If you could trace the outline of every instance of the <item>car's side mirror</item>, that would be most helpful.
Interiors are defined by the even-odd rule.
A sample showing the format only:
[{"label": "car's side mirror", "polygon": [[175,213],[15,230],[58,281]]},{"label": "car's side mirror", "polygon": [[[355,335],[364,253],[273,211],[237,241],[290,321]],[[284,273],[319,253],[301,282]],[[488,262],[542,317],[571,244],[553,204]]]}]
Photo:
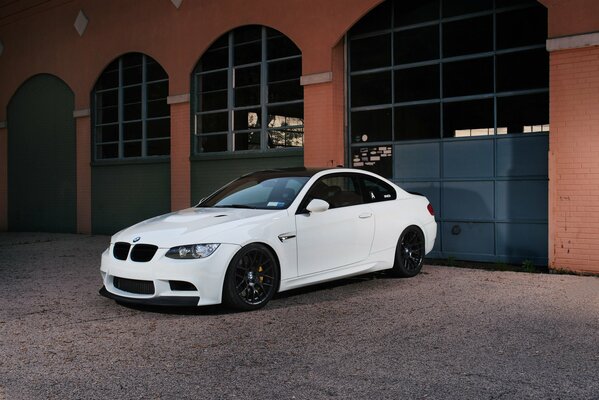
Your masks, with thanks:
[{"label": "car's side mirror", "polygon": [[310,213],[315,212],[323,212],[329,209],[329,203],[321,199],[312,199],[306,207],[306,210],[310,212]]}]

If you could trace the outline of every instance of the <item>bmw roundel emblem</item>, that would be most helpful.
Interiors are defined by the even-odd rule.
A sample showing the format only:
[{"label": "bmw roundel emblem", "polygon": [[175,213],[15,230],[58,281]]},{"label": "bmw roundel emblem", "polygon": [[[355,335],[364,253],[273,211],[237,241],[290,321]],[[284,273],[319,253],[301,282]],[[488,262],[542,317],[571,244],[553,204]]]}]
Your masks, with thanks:
[{"label": "bmw roundel emblem", "polygon": [[136,236],[133,240],[133,244],[134,243],[138,242],[141,238],[138,236],[137,238]]}]

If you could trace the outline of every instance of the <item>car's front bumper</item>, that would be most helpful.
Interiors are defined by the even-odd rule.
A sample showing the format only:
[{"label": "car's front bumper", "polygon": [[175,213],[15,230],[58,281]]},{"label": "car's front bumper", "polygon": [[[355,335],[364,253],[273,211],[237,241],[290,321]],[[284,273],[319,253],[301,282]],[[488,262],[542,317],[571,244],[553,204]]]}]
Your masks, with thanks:
[{"label": "car's front bumper", "polygon": [[[125,260],[116,259],[113,255],[113,244],[102,254],[101,273],[104,287],[100,290],[100,295],[125,303],[155,305],[168,305],[193,306],[219,304],[222,300],[222,286],[227,268],[234,254],[239,250],[240,246],[229,244],[221,244],[217,250],[210,256],[204,259],[194,259],[178,260],[169,258],[165,256],[167,249],[159,248],[150,262],[133,262],[129,257]],[[135,293],[117,288],[114,283],[115,277],[124,280],[151,282],[153,293]],[[196,290],[173,290],[171,282],[183,282],[193,285]]]}]

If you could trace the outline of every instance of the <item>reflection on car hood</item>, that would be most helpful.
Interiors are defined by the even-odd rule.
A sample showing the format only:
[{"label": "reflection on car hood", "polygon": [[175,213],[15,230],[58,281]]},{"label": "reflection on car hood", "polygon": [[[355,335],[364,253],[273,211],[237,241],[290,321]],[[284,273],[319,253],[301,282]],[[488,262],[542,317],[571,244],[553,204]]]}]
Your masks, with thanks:
[{"label": "reflection on car hood", "polygon": [[281,211],[249,209],[218,208],[191,208],[163,215],[146,220],[123,230],[114,235],[111,241],[116,242],[122,241],[132,243],[135,238],[139,237],[138,243],[154,244],[162,248],[168,248],[179,245],[198,243],[206,243],[213,242],[218,234],[248,224],[258,224],[270,219]]}]

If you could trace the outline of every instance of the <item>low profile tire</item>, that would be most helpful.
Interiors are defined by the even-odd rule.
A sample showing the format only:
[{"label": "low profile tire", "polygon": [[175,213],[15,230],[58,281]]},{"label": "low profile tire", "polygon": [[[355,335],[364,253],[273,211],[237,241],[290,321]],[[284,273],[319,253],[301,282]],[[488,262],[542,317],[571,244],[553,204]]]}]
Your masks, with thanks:
[{"label": "low profile tire", "polygon": [[240,310],[255,310],[265,306],[274,295],[278,287],[279,281],[279,267],[276,258],[271,250],[262,244],[255,243],[244,246],[233,258],[228,267],[223,287],[223,302],[228,306]]},{"label": "low profile tire", "polygon": [[399,277],[412,277],[416,275],[420,272],[422,266],[425,253],[425,242],[423,233],[417,226],[409,226],[404,230],[400,236],[396,249],[394,266],[391,271],[391,275]]}]

